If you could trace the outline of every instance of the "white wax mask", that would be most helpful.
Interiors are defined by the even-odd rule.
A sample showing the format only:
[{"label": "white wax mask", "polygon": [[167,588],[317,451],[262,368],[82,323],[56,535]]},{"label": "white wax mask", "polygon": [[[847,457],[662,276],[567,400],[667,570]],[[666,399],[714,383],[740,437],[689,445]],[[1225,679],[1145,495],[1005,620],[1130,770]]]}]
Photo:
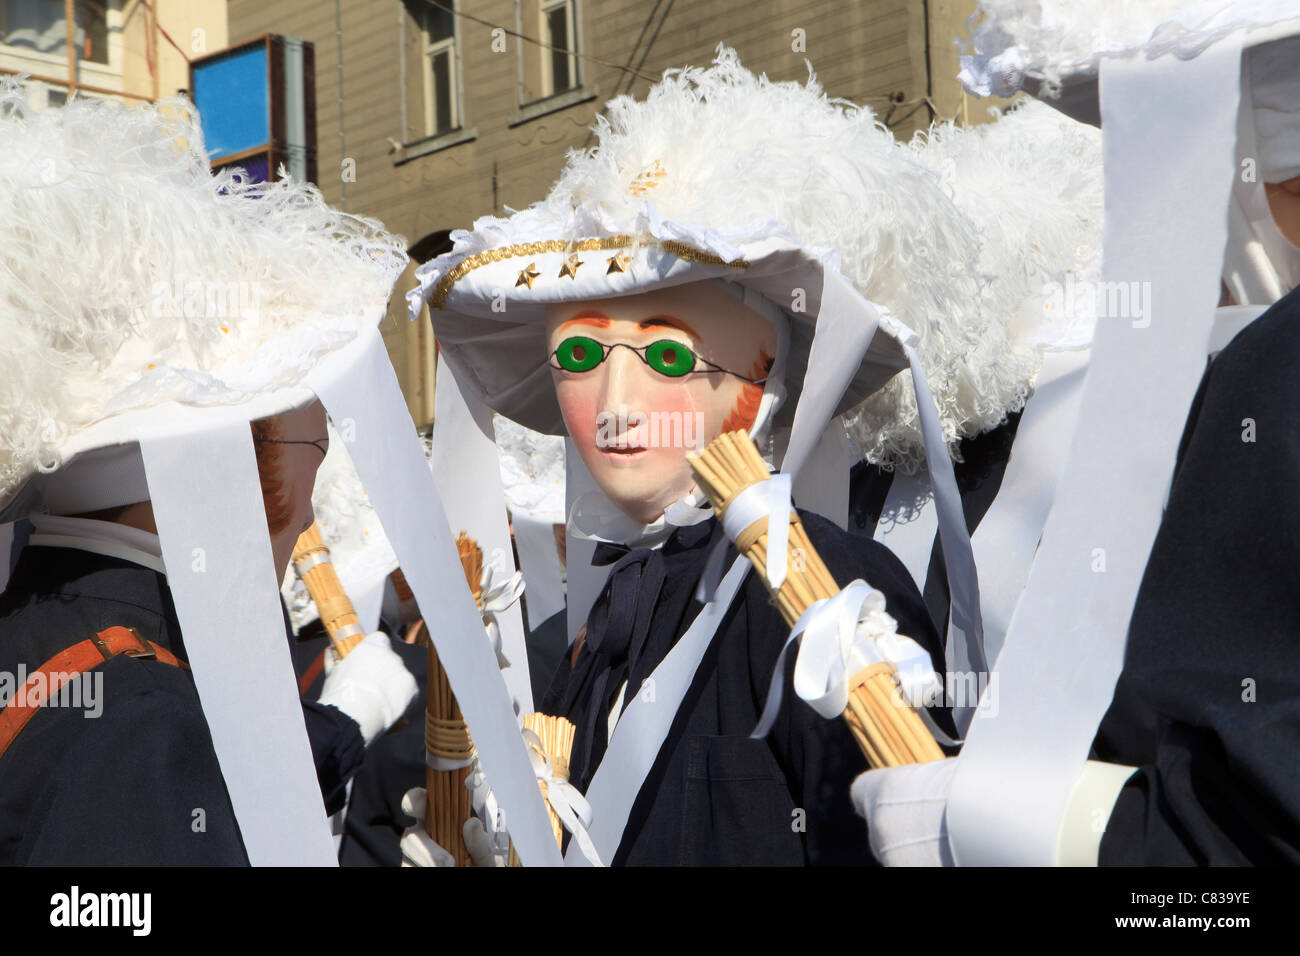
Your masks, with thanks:
[{"label": "white wax mask", "polygon": [[697,282],[631,296],[554,304],[547,308],[548,352],[559,403],[567,429],[586,466],[605,495],[626,514],[645,525],[657,520],[668,506],[691,490],[695,482],[685,457],[725,431],[748,430],[758,414],[765,379],[776,354],[776,332],[770,321],[710,283]]}]

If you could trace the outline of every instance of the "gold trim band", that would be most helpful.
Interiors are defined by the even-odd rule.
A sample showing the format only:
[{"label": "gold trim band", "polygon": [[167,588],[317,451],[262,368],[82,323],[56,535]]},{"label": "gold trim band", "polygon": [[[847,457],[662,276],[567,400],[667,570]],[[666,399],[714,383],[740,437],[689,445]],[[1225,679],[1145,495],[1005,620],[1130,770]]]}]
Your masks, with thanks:
[{"label": "gold trim band", "polygon": [[[634,240],[631,235],[621,234],[612,237],[594,238],[573,241],[558,239],[511,245],[470,255],[458,263],[439,280],[429,299],[429,308],[441,310],[452,287],[459,279],[481,266],[517,257],[533,256],[554,252],[568,252],[572,253],[616,249],[632,245]],[[707,253],[676,240],[662,240],[642,244],[656,246],[680,259],[712,265],[720,265],[743,269],[749,268],[749,263],[743,260],[727,262],[716,255]]]}]

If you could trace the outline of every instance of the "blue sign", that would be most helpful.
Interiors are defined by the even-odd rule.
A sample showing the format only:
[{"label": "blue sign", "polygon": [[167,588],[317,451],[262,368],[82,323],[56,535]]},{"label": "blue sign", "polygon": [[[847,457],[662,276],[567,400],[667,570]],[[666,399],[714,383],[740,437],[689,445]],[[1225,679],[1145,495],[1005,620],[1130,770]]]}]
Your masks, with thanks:
[{"label": "blue sign", "polygon": [[199,111],[207,150],[212,160],[269,145],[271,141],[269,79],[266,43],[259,41],[242,49],[194,65],[191,96]]}]

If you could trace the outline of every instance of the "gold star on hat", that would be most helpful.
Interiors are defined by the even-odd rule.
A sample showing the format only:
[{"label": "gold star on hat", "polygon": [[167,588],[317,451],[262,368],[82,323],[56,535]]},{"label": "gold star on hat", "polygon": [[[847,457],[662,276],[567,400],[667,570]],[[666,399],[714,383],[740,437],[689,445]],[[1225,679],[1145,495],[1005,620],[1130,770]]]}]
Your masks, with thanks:
[{"label": "gold star on hat", "polygon": [[533,282],[541,274],[535,269],[536,263],[532,262],[520,272],[515,286],[526,285],[531,290]]},{"label": "gold star on hat", "polygon": [[608,264],[607,275],[617,273],[625,273],[631,262],[631,258],[625,251],[620,251],[613,256],[607,259]]},{"label": "gold star on hat", "polygon": [[576,273],[578,268],[584,263],[579,257],[577,253],[573,253],[565,261],[557,277],[568,277],[576,279]]}]

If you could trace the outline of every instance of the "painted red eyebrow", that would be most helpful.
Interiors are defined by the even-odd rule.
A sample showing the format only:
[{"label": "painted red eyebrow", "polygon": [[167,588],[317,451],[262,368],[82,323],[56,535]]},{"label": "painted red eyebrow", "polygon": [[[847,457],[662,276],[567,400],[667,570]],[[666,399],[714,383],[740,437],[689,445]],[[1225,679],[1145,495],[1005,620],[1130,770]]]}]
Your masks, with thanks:
[{"label": "painted red eyebrow", "polygon": [[656,327],[665,327],[677,329],[697,339],[701,336],[687,323],[674,317],[665,315],[658,315],[642,320],[637,327],[643,330]]},{"label": "painted red eyebrow", "polygon": [[611,320],[604,314],[596,310],[585,310],[578,313],[573,317],[561,324],[559,331],[562,332],[571,325],[588,325],[600,328],[609,328]]}]

